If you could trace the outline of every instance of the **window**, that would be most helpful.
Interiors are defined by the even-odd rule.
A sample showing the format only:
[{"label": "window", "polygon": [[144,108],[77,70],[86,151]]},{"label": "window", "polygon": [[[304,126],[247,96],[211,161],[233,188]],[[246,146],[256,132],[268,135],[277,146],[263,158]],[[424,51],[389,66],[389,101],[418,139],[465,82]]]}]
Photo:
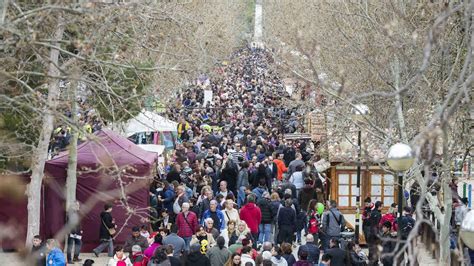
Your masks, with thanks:
[{"label": "window", "polygon": [[384,206],[388,207],[394,202],[395,192],[395,183],[394,176],[390,174],[372,173],[370,178],[371,184],[369,194],[371,197],[373,202],[378,201],[383,201]]},{"label": "window", "polygon": [[357,179],[357,173],[339,173],[337,180],[338,191],[337,195],[338,206],[343,207],[356,207],[356,197],[358,194],[356,183]]}]

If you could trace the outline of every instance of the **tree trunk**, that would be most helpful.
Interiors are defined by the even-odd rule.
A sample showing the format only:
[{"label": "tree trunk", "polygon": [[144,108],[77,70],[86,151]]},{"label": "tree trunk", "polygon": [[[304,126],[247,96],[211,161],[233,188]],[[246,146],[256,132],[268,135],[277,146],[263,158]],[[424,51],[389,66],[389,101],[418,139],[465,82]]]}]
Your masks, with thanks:
[{"label": "tree trunk", "polygon": [[[54,117],[58,101],[59,89],[58,79],[50,78],[48,85],[48,95],[46,105],[43,111],[42,126],[38,143],[33,152],[31,170],[32,170],[30,183],[27,190],[28,200],[27,211],[28,209],[28,222],[26,243],[27,247],[31,245],[34,235],[39,234],[40,230],[41,199],[42,181],[44,173],[44,166],[47,159],[49,145],[54,126]],[[60,76],[60,71],[58,68],[59,50],[51,48],[49,59],[48,72],[48,76]],[[59,41],[63,38],[64,28],[62,17],[58,17],[58,25],[54,34],[52,45],[57,46]]]},{"label": "tree trunk", "polygon": [[7,12],[9,1],[10,0],[0,0],[0,25],[4,24]]},{"label": "tree trunk", "polygon": [[77,88],[79,85],[78,78],[78,74],[79,70],[76,68],[74,68],[73,73],[73,78],[69,87],[71,106],[71,121],[72,125],[71,130],[71,137],[69,145],[69,153],[67,174],[66,189],[66,204],[68,210],[76,200],[77,173],[77,151],[78,133],[79,127],[77,119]]},{"label": "tree trunk", "polygon": [[452,192],[448,182],[452,179],[449,178],[445,178],[449,180],[443,181],[443,190],[444,218],[441,222],[440,235],[440,265],[451,265],[450,252],[451,252],[450,247],[450,235],[451,229],[450,222],[452,214],[452,203],[453,205],[452,196]]}]

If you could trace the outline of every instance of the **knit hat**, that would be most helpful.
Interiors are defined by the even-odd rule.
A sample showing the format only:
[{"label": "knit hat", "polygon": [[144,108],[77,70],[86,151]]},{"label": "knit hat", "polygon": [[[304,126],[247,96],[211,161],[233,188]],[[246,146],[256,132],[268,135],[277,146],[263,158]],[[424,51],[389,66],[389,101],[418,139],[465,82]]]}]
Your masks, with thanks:
[{"label": "knit hat", "polygon": [[138,245],[133,245],[132,248],[132,252],[141,252],[142,251],[140,246]]}]

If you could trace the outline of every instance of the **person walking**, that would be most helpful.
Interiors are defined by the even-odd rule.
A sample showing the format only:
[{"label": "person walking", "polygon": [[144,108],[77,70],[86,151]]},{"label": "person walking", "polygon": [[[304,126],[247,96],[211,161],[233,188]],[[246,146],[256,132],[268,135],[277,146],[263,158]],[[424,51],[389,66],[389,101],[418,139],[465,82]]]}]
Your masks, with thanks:
[{"label": "person walking", "polygon": [[217,245],[211,248],[207,251],[207,255],[210,261],[211,266],[219,266],[224,265],[229,258],[231,254],[229,250],[225,247],[225,240],[223,236],[219,236],[216,240]]},{"label": "person walking", "polygon": [[[251,232],[252,236],[254,240],[258,239],[258,229],[260,222],[261,224],[262,214],[260,209],[255,203],[255,195],[251,194],[247,196],[247,201],[248,203],[241,209],[240,214],[240,219],[246,222]],[[256,245],[256,241],[254,241],[255,246]]]},{"label": "person walking", "polygon": [[97,247],[93,249],[93,252],[97,258],[101,252],[108,246],[108,256],[113,257],[113,253],[114,249],[113,244],[113,239],[112,237],[116,229],[116,225],[113,218],[111,214],[113,206],[108,203],[104,205],[104,211],[100,215],[100,223],[99,235],[100,243]]},{"label": "person walking", "polygon": [[176,219],[176,224],[178,228],[178,236],[182,238],[184,238],[183,239],[185,243],[185,247],[186,251],[189,251],[190,244],[192,237],[195,233],[198,228],[198,222],[197,217],[195,213],[191,211],[189,211],[189,203],[183,203],[182,208],[182,210],[178,215]]},{"label": "person walking", "polygon": [[293,237],[295,231],[296,219],[296,214],[295,210],[291,207],[293,203],[291,199],[286,199],[284,203],[285,207],[279,209],[277,217],[277,222],[279,230],[278,239],[278,245],[284,242],[288,243],[292,243]]},{"label": "person walking", "polygon": [[328,249],[329,245],[329,239],[339,239],[341,235],[341,232],[346,223],[345,219],[341,212],[337,209],[337,205],[336,201],[332,200],[330,202],[330,209],[323,214],[322,223],[322,232],[323,234],[319,237],[322,237],[323,249],[324,250]]},{"label": "person walking", "polygon": [[260,208],[262,217],[261,219],[261,223],[259,225],[259,231],[258,244],[262,245],[265,242],[270,241],[271,229],[272,222],[273,220],[273,216],[270,198],[270,194],[268,192],[264,192],[262,198],[258,200],[257,205]]},{"label": "person walking", "polygon": [[369,264],[372,265],[376,265],[376,264],[378,260],[377,253],[377,245],[379,232],[380,228],[379,225],[382,215],[381,216],[382,202],[378,200],[375,204],[374,210],[372,210],[369,219],[370,228],[369,229],[369,237],[367,240],[368,245],[369,249]]},{"label": "person walking", "polygon": [[[73,227],[69,233],[67,243],[67,259],[68,263],[73,262],[78,262],[83,261],[79,257],[80,252],[82,244],[82,234],[83,232],[80,225],[80,218],[79,213],[80,203],[77,201],[73,203],[68,212],[67,219],[67,225]],[[74,247],[74,254],[72,258],[72,256],[73,245]]]}]

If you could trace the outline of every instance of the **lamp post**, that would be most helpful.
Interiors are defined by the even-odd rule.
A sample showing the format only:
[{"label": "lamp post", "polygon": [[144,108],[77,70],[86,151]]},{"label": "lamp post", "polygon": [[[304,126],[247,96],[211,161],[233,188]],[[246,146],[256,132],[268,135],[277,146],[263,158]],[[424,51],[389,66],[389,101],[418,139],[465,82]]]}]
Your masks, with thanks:
[{"label": "lamp post", "polygon": [[[361,203],[360,199],[361,193],[360,189],[361,177],[361,130],[359,126],[358,130],[357,151],[357,170],[356,189],[357,193],[356,198],[356,207],[355,232],[355,241],[359,242],[360,226],[360,209]],[[360,121],[363,116],[369,114],[369,109],[367,105],[361,104],[356,104],[352,110],[354,120]]]},{"label": "lamp post", "polygon": [[398,204],[399,220],[402,216],[403,204],[403,173],[407,170],[413,165],[415,157],[411,148],[408,144],[398,143],[390,147],[387,156],[386,160],[391,169],[397,172],[398,178]]},{"label": "lamp post", "polygon": [[464,244],[471,249],[474,249],[474,210],[470,210],[465,216],[461,224],[460,232],[460,236]]}]

